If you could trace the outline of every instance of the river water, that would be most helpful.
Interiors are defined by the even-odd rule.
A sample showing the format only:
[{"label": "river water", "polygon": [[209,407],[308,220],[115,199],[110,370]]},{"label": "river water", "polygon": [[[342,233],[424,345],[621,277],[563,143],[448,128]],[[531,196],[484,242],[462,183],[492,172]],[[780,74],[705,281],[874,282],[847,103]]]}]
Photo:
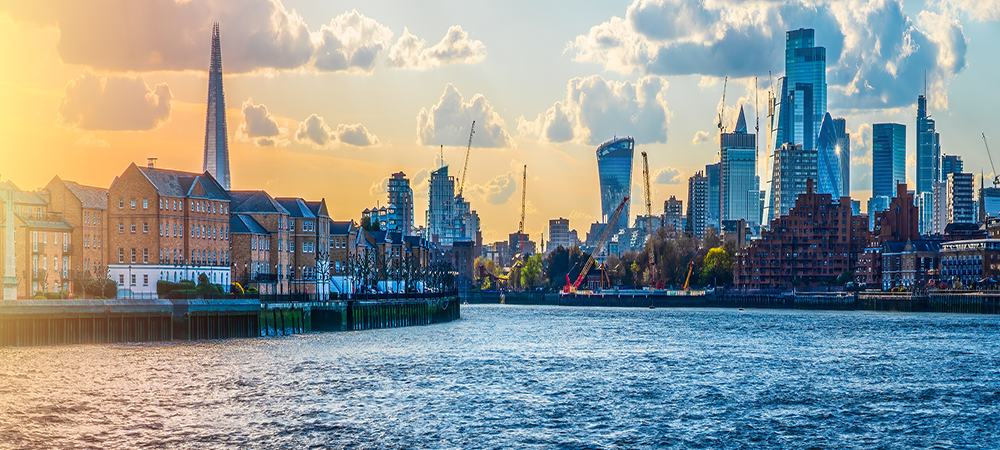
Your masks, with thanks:
[{"label": "river water", "polygon": [[489,448],[1000,448],[1000,317],[971,315],[700,309],[620,309],[500,306],[466,306],[461,321],[433,326],[213,342],[75,346],[0,350],[0,448]]}]

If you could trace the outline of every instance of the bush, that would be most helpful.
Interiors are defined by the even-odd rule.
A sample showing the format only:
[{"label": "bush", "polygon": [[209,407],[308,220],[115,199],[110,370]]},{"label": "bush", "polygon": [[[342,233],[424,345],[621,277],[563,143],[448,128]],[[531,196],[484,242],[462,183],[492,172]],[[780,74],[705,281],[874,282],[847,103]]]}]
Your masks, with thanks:
[{"label": "bush", "polygon": [[247,294],[258,294],[259,292],[259,290],[255,287],[248,287],[246,291]]},{"label": "bush", "polygon": [[61,297],[59,293],[53,292],[48,292],[44,293],[44,298],[49,299],[60,299]]},{"label": "bush", "polygon": [[160,280],[156,284],[158,297],[170,298],[169,294],[177,290],[187,290],[196,288],[194,282],[189,280],[183,280],[177,283]]},{"label": "bush", "polygon": [[35,300],[44,300],[47,298],[43,295],[39,294],[35,294],[37,295],[32,298]]},{"label": "bush", "polygon": [[193,289],[176,289],[178,290],[171,291],[166,298],[171,299],[192,299],[197,298],[200,294],[197,290]]}]

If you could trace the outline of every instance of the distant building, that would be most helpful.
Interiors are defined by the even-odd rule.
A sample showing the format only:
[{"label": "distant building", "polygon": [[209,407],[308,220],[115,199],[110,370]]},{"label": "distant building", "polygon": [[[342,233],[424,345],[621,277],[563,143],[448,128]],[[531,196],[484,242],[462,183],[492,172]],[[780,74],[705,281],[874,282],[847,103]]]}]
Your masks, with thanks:
[{"label": "distant building", "polygon": [[807,192],[807,181],[817,179],[817,151],[803,148],[800,144],[793,145],[785,144],[775,151],[773,161],[774,165],[772,186],[773,192],[773,205],[775,217],[785,216],[795,204],[799,195]]},{"label": "distant building", "polygon": [[983,186],[981,181],[981,186],[978,197],[978,223],[983,224],[987,223],[988,218],[1000,216],[1000,187],[988,187]]},{"label": "distant building", "polygon": [[[7,256],[12,256],[16,283],[16,295],[8,300],[33,298],[36,294],[70,291],[75,273],[72,268],[76,262],[71,258],[74,244],[74,227],[60,214],[49,209],[49,203],[39,192],[23,191],[9,180],[0,183],[0,236],[6,244],[7,236],[6,225],[10,224],[13,229],[12,255],[7,254],[7,245],[0,245],[0,260],[10,263]],[[6,284],[6,288],[13,288],[12,284]],[[100,277],[107,276],[101,272]],[[11,205],[6,204],[9,198]]]},{"label": "distant building", "polygon": [[841,156],[838,152],[839,146],[839,140],[833,120],[829,113],[825,113],[817,139],[817,184],[819,193],[828,193],[832,196],[838,198],[842,195],[843,189],[841,163]]},{"label": "distant building", "polygon": [[946,242],[941,244],[941,280],[953,283],[960,282],[966,285],[978,282],[985,278],[1000,279],[1000,266],[996,263],[1000,258],[1000,239],[976,239]]},{"label": "distant building", "polygon": [[895,195],[897,184],[906,182],[906,130],[905,125],[892,123],[875,123],[873,127],[873,196],[884,196],[891,197]]},{"label": "distant building", "polygon": [[530,239],[529,234],[515,232],[510,234],[509,235],[508,246],[509,252],[508,257],[508,261],[512,260],[519,254],[526,256],[537,254],[536,247],[536,243]]},{"label": "distant building", "polygon": [[299,198],[276,198],[275,200],[290,213],[288,223],[289,233],[289,266],[290,292],[317,295],[323,300],[330,294],[329,260],[329,241],[330,219],[325,200],[309,201]]},{"label": "distant building", "polygon": [[396,172],[389,178],[387,191],[389,204],[395,208],[398,222],[394,229],[403,232],[404,235],[411,235],[414,225],[414,215],[413,192],[408,179],[404,172]]},{"label": "distant building", "polygon": [[921,235],[927,235],[934,234],[935,226],[935,204],[934,191],[933,189],[929,192],[919,193],[916,197],[917,204],[920,215],[920,223],[919,227]]},{"label": "distant building", "polygon": [[[887,210],[892,199],[890,196],[880,195],[882,196],[874,196],[870,198],[867,204],[867,211],[869,216],[873,218],[875,217],[877,213]],[[875,221],[871,219],[870,223],[871,229],[874,229]]]},{"label": "distant building", "polygon": [[685,212],[683,206],[683,200],[678,200],[673,194],[670,198],[664,201],[664,214],[662,222],[662,226],[669,229],[671,228],[676,231],[682,231],[685,227]]},{"label": "distant building", "polygon": [[976,205],[973,199],[973,193],[974,175],[970,173],[949,173],[947,180],[946,196],[947,200],[947,223],[976,223],[976,218],[975,211]]},{"label": "distant building", "polygon": [[454,242],[460,240],[469,240],[481,245],[481,241],[479,217],[462,195],[456,195],[455,188],[455,178],[448,175],[448,165],[431,172],[430,179],[428,207],[426,214],[427,232],[426,239],[438,245],[449,246]]},{"label": "distant building", "polygon": [[916,156],[916,193],[918,197],[925,193],[933,193],[933,185],[942,180],[940,136],[935,129],[935,121],[927,114],[927,98],[923,95],[919,95],[917,104],[916,125],[916,137],[917,141]]},{"label": "distant building", "polygon": [[964,164],[960,155],[943,155],[941,163],[941,181],[943,182],[947,180],[947,175],[953,173],[962,173],[964,170]]},{"label": "distant building", "polygon": [[720,161],[716,163],[705,165],[705,174],[707,181],[707,190],[708,194],[707,203],[706,220],[705,227],[711,226],[715,227],[717,231],[721,225],[721,191],[722,165]]},{"label": "distant building", "polygon": [[743,108],[741,107],[736,126],[732,133],[720,133],[721,160],[720,165],[720,189],[721,195],[720,208],[718,214],[722,221],[742,219],[750,223],[757,224],[761,215],[759,198],[760,194],[759,180],[756,174],[757,161],[756,156],[756,135],[747,132],[747,127]]},{"label": "distant building", "polygon": [[[634,151],[634,139],[630,137],[625,137],[614,139],[601,144],[596,151],[598,164],[602,210],[602,221],[606,223],[625,197],[629,197],[631,193],[632,162]],[[627,202],[621,214],[626,220],[619,221],[618,225],[620,229],[627,227],[628,222],[630,206]]]},{"label": "distant building", "polygon": [[213,24],[212,43],[209,78],[203,171],[211,174],[227,192],[231,189],[226,112],[222,75],[221,50],[219,32],[219,23]]},{"label": "distant building", "polygon": [[685,231],[688,236],[693,236],[701,238],[708,221],[709,194],[708,187],[708,180],[703,171],[698,171],[689,178],[688,185],[688,196],[687,219],[685,227]]},{"label": "distant building", "polygon": [[578,244],[578,240],[576,230],[570,230],[569,225],[569,219],[561,218],[549,220],[549,239],[546,245],[546,251],[550,252],[561,246],[567,249]]},{"label": "distant building", "polygon": [[851,151],[851,142],[850,135],[847,131],[845,118],[833,118],[833,125],[837,137],[836,152],[840,163],[841,175],[841,181],[843,189],[841,195],[851,197],[850,175],[851,159],[850,153]]}]

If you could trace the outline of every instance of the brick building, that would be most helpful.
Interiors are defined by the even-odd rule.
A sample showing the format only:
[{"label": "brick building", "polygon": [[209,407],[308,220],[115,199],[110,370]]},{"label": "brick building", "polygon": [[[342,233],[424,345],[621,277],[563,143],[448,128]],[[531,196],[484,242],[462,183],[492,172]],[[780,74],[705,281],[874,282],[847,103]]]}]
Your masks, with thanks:
[{"label": "brick building", "polygon": [[868,225],[867,216],[854,216],[849,197],[842,197],[837,201],[833,201],[831,194],[817,194],[811,178],[806,184],[806,192],[800,195],[787,215],[772,219],[769,230],[762,231],[761,238],[751,241],[747,248],[737,253],[734,265],[734,283],[738,288],[755,290],[766,289],[789,289],[795,286],[813,286],[833,281],[844,272],[855,270],[868,238]]},{"label": "brick building", "polygon": [[108,189],[81,185],[75,182],[63,180],[56,176],[48,184],[42,192],[48,200],[49,210],[62,216],[73,228],[69,248],[71,261],[70,274],[74,293],[83,293],[75,286],[93,277],[107,277],[107,252],[104,245],[107,239],[107,228],[104,220],[106,215]]},{"label": "brick building", "polygon": [[289,212],[289,267],[290,293],[318,294],[324,298],[329,295],[331,289],[329,271],[329,223],[330,219],[324,199],[316,202],[308,202],[300,198],[276,198],[275,200]]},{"label": "brick building", "polygon": [[941,244],[941,267],[940,280],[951,283],[960,282],[966,286],[985,280],[1000,280],[1000,239],[978,239],[946,242]]},{"label": "brick building", "polygon": [[[48,202],[40,192],[23,191],[9,180],[0,185],[0,239],[6,239],[6,225],[8,220],[13,221],[15,275],[17,279],[17,298],[24,299],[43,293],[68,292],[70,288],[71,268],[74,263],[71,252],[73,228],[61,215],[50,211]],[[9,195],[12,200],[13,215],[8,217],[6,203]],[[0,244],[0,261],[6,261],[6,246]]]},{"label": "brick building", "polygon": [[355,292],[356,285],[351,278],[349,262],[357,247],[357,239],[360,227],[352,220],[342,221],[331,221],[329,223],[329,259],[331,283],[331,291],[343,295],[349,295]]},{"label": "brick building", "polygon": [[231,278],[234,282],[238,282],[245,290],[251,287],[256,288],[260,294],[274,294],[276,289],[276,278],[271,270],[271,245],[270,232],[257,222],[250,214],[236,214],[230,215],[230,231],[232,270]]},{"label": "brick building", "polygon": [[[257,279],[255,286],[263,293],[272,294],[289,294],[288,268],[291,254],[287,251],[290,233],[288,225],[290,213],[266,192],[261,190],[254,191],[229,191],[232,201],[231,215],[244,215],[250,217],[267,232],[269,241],[265,245],[268,249],[268,266],[253,274],[250,279]],[[247,243],[233,239],[232,247],[233,257],[233,279],[238,279],[243,276],[247,266],[251,264],[254,256],[261,257],[262,255],[252,255],[252,249],[246,247]]]},{"label": "brick building", "polygon": [[108,264],[111,279],[118,283],[119,296],[156,295],[156,280],[178,281],[183,280],[196,280],[204,273],[211,282],[219,284],[228,292],[231,275],[229,233],[229,218],[230,195],[208,172],[202,174],[137,166],[133,162],[109,187],[107,205],[107,238]]}]

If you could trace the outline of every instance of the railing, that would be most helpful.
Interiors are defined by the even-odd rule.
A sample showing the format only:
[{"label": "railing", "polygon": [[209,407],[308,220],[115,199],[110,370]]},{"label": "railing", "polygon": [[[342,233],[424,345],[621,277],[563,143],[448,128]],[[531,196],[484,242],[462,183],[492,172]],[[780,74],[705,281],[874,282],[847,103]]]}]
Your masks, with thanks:
[{"label": "railing", "polygon": [[301,293],[283,294],[246,294],[244,297],[248,299],[256,299],[263,303],[284,303],[307,302],[318,302],[336,300],[379,301],[434,299],[445,297],[449,297],[458,296],[458,290],[438,292],[404,293],[382,293],[343,295],[326,295]]}]

